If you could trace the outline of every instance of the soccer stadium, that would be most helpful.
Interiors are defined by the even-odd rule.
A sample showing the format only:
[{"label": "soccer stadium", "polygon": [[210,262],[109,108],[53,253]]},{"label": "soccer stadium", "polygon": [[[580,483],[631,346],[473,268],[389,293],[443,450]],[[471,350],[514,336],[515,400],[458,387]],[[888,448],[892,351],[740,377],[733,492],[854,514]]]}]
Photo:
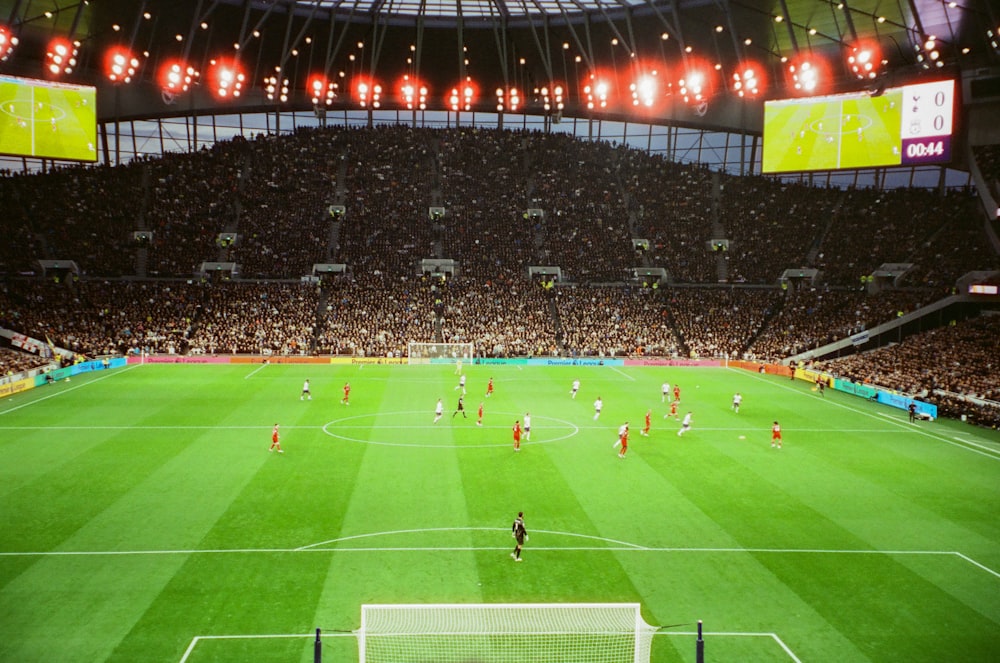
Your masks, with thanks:
[{"label": "soccer stadium", "polygon": [[986,662],[1000,659],[1000,9],[991,0],[782,0],[449,0],[440,2],[343,0],[0,0],[0,387],[0,662],[697,663]]}]

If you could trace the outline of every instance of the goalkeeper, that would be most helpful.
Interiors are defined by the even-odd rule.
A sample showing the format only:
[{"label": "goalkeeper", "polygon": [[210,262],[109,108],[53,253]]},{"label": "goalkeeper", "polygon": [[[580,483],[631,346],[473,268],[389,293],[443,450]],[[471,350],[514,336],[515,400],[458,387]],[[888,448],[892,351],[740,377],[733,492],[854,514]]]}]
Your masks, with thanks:
[{"label": "goalkeeper", "polygon": [[512,535],[516,542],[516,546],[510,556],[517,562],[522,562],[520,555],[524,542],[528,539],[528,535],[524,525],[523,512],[519,512],[512,526]]}]

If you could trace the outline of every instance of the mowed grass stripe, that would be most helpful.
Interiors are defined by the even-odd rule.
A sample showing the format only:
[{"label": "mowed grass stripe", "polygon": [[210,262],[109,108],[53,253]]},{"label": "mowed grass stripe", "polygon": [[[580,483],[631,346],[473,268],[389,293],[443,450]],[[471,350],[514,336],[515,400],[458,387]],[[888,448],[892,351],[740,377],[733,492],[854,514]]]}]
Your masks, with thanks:
[{"label": "mowed grass stripe", "polygon": [[[97,513],[65,497],[61,508],[85,513],[57,517],[80,526],[35,540],[53,550],[86,543],[107,550],[129,541],[168,542],[178,527],[175,549],[272,548],[281,551],[135,557],[157,561],[144,566],[97,557],[0,558],[0,627],[2,660],[44,660],[52,660],[51,628],[58,627],[95,660],[177,660],[196,634],[310,632],[314,627],[355,628],[360,602],[438,600],[641,600],[650,622],[681,623],[702,617],[712,629],[778,633],[803,660],[890,660],[897,638],[854,628],[867,614],[891,622],[899,635],[911,639],[910,660],[954,660],[953,649],[927,622],[945,611],[975,626],[968,660],[985,660],[1000,633],[997,585],[989,573],[954,555],[886,555],[816,550],[857,539],[856,550],[899,540],[929,543],[927,551],[978,548],[970,557],[989,567],[1000,549],[994,531],[996,463],[916,432],[880,436],[865,432],[893,426],[876,406],[830,393],[824,402],[804,384],[727,370],[624,369],[634,380],[607,369],[468,367],[468,420],[451,419],[458,381],[451,367],[272,366],[261,367],[145,367],[73,390],[88,394],[75,412],[63,395],[0,416],[0,426],[58,423],[66,429],[18,431],[15,447],[25,471],[5,467],[18,493],[31,486],[16,508],[45,515],[29,495],[61,499],[40,480],[57,467],[69,485],[110,494]],[[675,422],[663,420],[658,388],[664,379],[682,384],[684,409],[695,411],[695,430],[677,439]],[[771,640],[710,641],[711,652],[734,652],[732,660],[789,660]],[[521,565],[510,561],[509,520],[522,507],[534,532]],[[137,478],[96,473],[113,459],[76,463],[103,446],[141,472]],[[528,409],[535,417],[532,439],[517,456],[511,451],[509,426]],[[672,540],[717,542],[729,551],[635,549]],[[627,418],[633,425],[631,457],[621,462],[611,447],[618,425]],[[10,519],[11,504],[0,497],[0,517],[16,525],[8,540],[32,540],[31,517]],[[654,661],[691,660],[691,648],[659,637]],[[488,428],[477,429],[472,418],[490,373],[496,378],[497,395],[486,402]],[[786,448],[775,458],[767,445],[772,416],[786,426]],[[209,498],[205,514],[189,493],[219,482],[225,499]],[[268,454],[270,425],[281,422],[287,454]],[[58,580],[52,597],[66,608],[49,619],[46,607],[49,573]],[[45,448],[55,437],[81,441],[85,454],[59,439],[70,460]],[[653,437],[639,437],[642,413],[653,406]],[[238,647],[213,649],[212,660],[241,660]],[[354,442],[329,436],[348,415]],[[607,403],[603,416],[593,423],[591,403],[599,392]],[[431,427],[436,397],[444,396],[445,420]],[[72,430],[96,413],[107,429]],[[737,389],[747,397],[740,416],[728,410]],[[312,379],[314,401],[298,401],[303,379]],[[402,440],[408,447],[369,445],[363,438]],[[354,387],[350,407],[338,404],[347,378]],[[584,383],[577,401],[569,398],[569,385],[577,375]],[[103,584],[70,583],[74,574],[92,575]],[[580,428],[568,439],[549,442],[569,426]],[[285,649],[268,650],[310,656],[308,647]],[[953,433],[946,422],[935,422],[928,430]],[[760,551],[737,550],[749,541],[762,543]],[[88,622],[85,595],[98,608]],[[198,465],[189,483],[180,469]],[[864,584],[877,573],[877,592]],[[606,545],[617,550],[568,550]]]}]

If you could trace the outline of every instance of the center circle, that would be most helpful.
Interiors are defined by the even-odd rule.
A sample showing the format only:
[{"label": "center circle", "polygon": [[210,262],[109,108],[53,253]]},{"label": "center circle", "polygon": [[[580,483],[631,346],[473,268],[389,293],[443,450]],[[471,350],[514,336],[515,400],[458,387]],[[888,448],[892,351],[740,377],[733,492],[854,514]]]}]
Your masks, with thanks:
[{"label": "center circle", "polygon": [[[447,425],[431,423],[433,413],[417,411],[383,412],[360,414],[333,420],[323,425],[322,430],[329,437],[365,444],[402,447],[456,449],[507,447],[511,445],[510,428],[506,426],[485,426],[481,428],[470,423],[470,428],[476,430],[491,430],[502,429],[507,431],[503,442],[472,444],[452,444],[410,443],[358,438],[343,434],[340,428],[361,428],[375,432],[380,429],[417,430],[432,430],[446,427]],[[553,422],[558,425],[555,431],[568,431],[556,437],[533,440],[522,440],[522,444],[529,445],[547,444],[571,438],[579,433],[579,428],[570,422],[556,418],[533,414],[533,430],[536,434],[540,431],[549,432],[552,428],[537,425],[546,422]],[[489,412],[491,420],[503,415],[518,420],[522,413],[499,412]],[[379,424],[369,426],[361,423],[376,417],[383,419]],[[387,423],[383,421],[387,418],[400,418],[400,424]],[[426,423],[414,423],[417,416]]]}]

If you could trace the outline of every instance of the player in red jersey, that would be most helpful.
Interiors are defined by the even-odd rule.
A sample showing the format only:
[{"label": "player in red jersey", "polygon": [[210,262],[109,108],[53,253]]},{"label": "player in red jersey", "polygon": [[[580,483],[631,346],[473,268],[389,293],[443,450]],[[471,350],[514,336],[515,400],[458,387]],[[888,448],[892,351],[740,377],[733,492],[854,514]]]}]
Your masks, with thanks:
[{"label": "player in red jersey", "polygon": [[484,404],[481,402],[479,405],[477,413],[477,426],[482,426],[482,423],[484,411]]},{"label": "player in red jersey", "polygon": [[778,421],[774,421],[772,428],[772,434],[771,447],[780,449],[782,446],[782,438],[781,429],[780,425]]},{"label": "player in red jersey", "polygon": [[521,430],[520,421],[516,420],[512,430],[513,430],[513,441],[514,449],[516,452],[520,450]]},{"label": "player in red jersey", "polygon": [[673,388],[673,394],[674,400],[675,402],[680,400],[681,394],[680,386],[675,384]]},{"label": "player in red jersey", "polygon": [[676,420],[680,420],[677,414],[678,402],[675,398],[671,403],[670,411],[669,414],[665,414],[664,418],[672,417]]},{"label": "player in red jersey", "polygon": [[279,424],[275,423],[272,432],[272,442],[269,449],[269,452],[273,452],[276,448],[279,453],[283,453],[279,440]]},{"label": "player in red jersey", "polygon": [[489,379],[485,396],[487,398],[491,397],[494,390],[494,386],[493,377],[490,377]]},{"label": "player in red jersey", "polygon": [[343,388],[344,395],[341,403],[345,405],[349,405],[349,396],[351,388],[349,382],[346,382]]},{"label": "player in red jersey", "polygon": [[616,446],[620,446],[618,457],[624,459],[627,452],[628,444],[629,425],[627,421],[619,430],[619,438]]},{"label": "player in red jersey", "polygon": [[651,426],[651,409],[648,409],[645,415],[644,428],[640,431],[642,436],[648,436]]}]

